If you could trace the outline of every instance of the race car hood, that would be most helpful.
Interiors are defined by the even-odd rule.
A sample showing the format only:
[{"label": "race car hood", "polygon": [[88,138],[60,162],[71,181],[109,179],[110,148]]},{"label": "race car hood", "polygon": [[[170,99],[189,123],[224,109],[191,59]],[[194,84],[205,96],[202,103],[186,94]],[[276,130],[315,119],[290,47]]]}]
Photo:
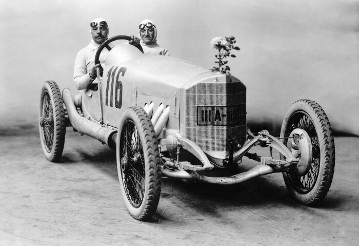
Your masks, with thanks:
[{"label": "race car hood", "polygon": [[[118,45],[111,50],[107,55],[105,63],[103,83],[106,96],[110,95],[112,99],[121,98],[117,96],[122,95],[121,99],[122,101],[120,109],[135,105],[142,107],[153,103],[155,111],[161,104],[165,107],[169,107],[170,114],[167,126],[168,129],[178,129],[183,136],[191,136],[186,131],[187,127],[186,122],[195,122],[197,104],[209,106],[216,105],[226,106],[229,102],[223,94],[229,88],[245,87],[235,77],[219,72],[215,72],[184,60],[168,56],[154,55],[145,55],[136,48],[129,45]],[[110,107],[105,107],[105,116],[108,117],[110,123],[119,120],[115,117],[116,113],[112,108],[110,103]],[[189,117],[195,121],[189,121],[188,117]],[[238,90],[233,90],[237,93]]]},{"label": "race car hood", "polygon": [[142,84],[140,81],[148,83],[152,86],[159,85],[169,85],[176,88],[183,88],[184,85],[190,81],[195,80],[202,80],[200,79],[214,74],[210,70],[196,65],[194,65],[187,61],[169,56],[153,55],[147,55],[142,53],[136,48],[129,45],[123,44],[115,46],[107,56],[105,63],[106,67],[117,66],[126,67],[128,76]]}]

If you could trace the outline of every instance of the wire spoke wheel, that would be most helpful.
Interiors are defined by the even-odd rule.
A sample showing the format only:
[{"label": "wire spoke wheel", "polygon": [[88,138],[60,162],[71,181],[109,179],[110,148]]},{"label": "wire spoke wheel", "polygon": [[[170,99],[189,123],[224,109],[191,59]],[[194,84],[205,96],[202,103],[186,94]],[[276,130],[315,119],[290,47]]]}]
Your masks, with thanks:
[{"label": "wire spoke wheel", "polygon": [[330,123],[323,109],[316,102],[308,100],[299,100],[292,105],[288,111],[284,119],[281,130],[281,138],[283,138],[284,144],[287,146],[288,138],[295,129],[301,129],[305,131],[310,138],[311,148],[311,158],[307,172],[299,174],[295,166],[283,174],[285,182],[290,194],[300,203],[307,205],[316,205],[325,197],[330,187],[334,173],[335,157],[335,151],[334,140],[331,133]]},{"label": "wire spoke wheel", "polygon": [[40,100],[39,127],[40,137],[43,151],[47,160],[55,162],[59,160],[62,154],[64,145],[66,129],[65,124],[65,111],[63,107],[63,103],[60,91],[57,85],[54,81],[46,81],[42,88]]},{"label": "wire spoke wheel", "polygon": [[47,90],[44,94],[42,114],[41,116],[43,120],[42,122],[43,126],[42,125],[45,143],[45,147],[46,151],[50,153],[52,148],[53,143],[54,131],[53,108],[52,110],[51,104],[51,100]]},{"label": "wire spoke wheel", "polygon": [[123,178],[124,187],[127,197],[131,204],[135,207],[139,207],[143,200],[145,189],[145,165],[141,140],[139,139],[139,135],[134,123],[132,120],[127,120],[125,123],[123,128],[124,134],[121,135],[121,140],[120,153],[123,157],[121,163],[121,174]]},{"label": "wire spoke wheel", "polygon": [[157,143],[157,139],[154,132],[152,123],[144,110],[138,107],[131,107],[125,111],[119,125],[119,132],[117,138],[117,145],[116,150],[118,174],[122,193],[125,201],[126,206],[131,216],[139,220],[149,220],[155,212],[157,208],[160,196],[161,186],[160,158]]}]

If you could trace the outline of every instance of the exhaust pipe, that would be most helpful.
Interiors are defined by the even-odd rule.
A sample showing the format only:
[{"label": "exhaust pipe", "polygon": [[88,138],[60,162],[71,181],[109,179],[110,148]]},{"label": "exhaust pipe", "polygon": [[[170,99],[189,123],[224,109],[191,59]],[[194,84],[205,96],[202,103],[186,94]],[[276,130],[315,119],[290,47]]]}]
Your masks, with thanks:
[{"label": "exhaust pipe", "polygon": [[162,103],[161,103],[158,108],[153,115],[153,116],[151,120],[152,124],[155,125],[161,115],[163,111],[163,107],[164,107]]},{"label": "exhaust pipe", "polygon": [[169,118],[169,114],[170,110],[168,105],[164,110],[164,105],[161,103],[157,109],[153,114],[153,111],[154,103],[152,102],[149,104],[146,103],[143,109],[144,109],[151,119],[151,121],[154,127],[154,130],[157,137],[160,133],[161,133],[167,122]]},{"label": "exhaust pipe", "polygon": [[157,121],[154,126],[154,130],[157,137],[161,132],[167,123],[167,122],[169,118],[169,114],[170,110],[169,106],[167,106]]},{"label": "exhaust pipe", "polygon": [[149,116],[150,119],[152,117],[154,104],[152,101],[150,104],[148,104],[146,103],[144,107],[144,109]]},{"label": "exhaust pipe", "polygon": [[103,127],[99,124],[91,121],[79,115],[75,107],[70,90],[65,87],[62,94],[63,100],[66,106],[68,116],[72,126],[79,132],[94,138],[105,144],[106,144],[112,148],[116,145],[114,141],[116,131]]}]

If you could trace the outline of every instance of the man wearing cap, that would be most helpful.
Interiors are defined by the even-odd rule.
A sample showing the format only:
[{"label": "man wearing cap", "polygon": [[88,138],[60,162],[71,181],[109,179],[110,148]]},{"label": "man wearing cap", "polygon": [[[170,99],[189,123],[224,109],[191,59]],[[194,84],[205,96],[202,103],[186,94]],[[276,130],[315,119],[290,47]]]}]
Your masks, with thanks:
[{"label": "man wearing cap", "polygon": [[96,65],[94,63],[95,55],[98,48],[102,43],[106,41],[108,37],[109,29],[106,20],[99,18],[95,18],[90,24],[90,31],[92,38],[89,44],[78,52],[76,56],[74,68],[74,82],[76,87],[80,90],[85,89],[96,79],[97,75],[97,69],[98,67],[101,73],[102,70],[101,63],[103,63],[108,52],[110,48],[108,47],[104,48],[99,58],[100,64]]},{"label": "man wearing cap", "polygon": [[140,23],[139,28],[139,32],[141,39],[140,43],[142,47],[145,54],[162,55],[170,55],[169,51],[165,48],[164,48],[157,44],[157,29],[155,25],[151,20],[145,19]]}]

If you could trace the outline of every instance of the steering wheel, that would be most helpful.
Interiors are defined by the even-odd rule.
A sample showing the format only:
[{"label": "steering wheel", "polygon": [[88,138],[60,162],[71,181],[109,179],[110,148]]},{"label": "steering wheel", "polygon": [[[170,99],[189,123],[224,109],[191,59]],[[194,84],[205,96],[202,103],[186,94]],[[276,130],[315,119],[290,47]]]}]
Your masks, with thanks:
[{"label": "steering wheel", "polygon": [[[106,46],[109,47],[108,44],[114,41],[119,40],[126,40],[131,41],[133,38],[130,36],[122,35],[119,35],[112,37],[106,40],[105,42],[100,45],[95,55],[95,65],[99,64],[100,63],[99,58],[100,54],[102,51]],[[141,45],[139,44],[131,44],[140,50],[143,54],[143,50]],[[111,49],[110,47],[109,51]]]}]

